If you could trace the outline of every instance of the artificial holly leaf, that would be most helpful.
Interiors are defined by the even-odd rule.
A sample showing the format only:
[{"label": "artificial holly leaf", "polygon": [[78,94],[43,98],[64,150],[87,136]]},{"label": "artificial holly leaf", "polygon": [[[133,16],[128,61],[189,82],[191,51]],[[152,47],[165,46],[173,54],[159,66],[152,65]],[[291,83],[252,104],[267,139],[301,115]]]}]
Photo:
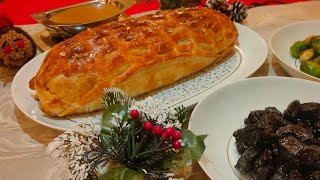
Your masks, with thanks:
[{"label": "artificial holly leaf", "polygon": [[128,107],[119,103],[115,104],[113,104],[108,106],[106,110],[104,112],[102,116],[102,120],[101,131],[100,135],[102,147],[105,149],[109,147],[110,147],[110,136],[111,136],[114,129],[118,125],[114,123],[113,116],[114,113],[118,114],[119,117],[121,117],[122,121],[121,120],[122,123],[127,121],[129,119],[128,112]]},{"label": "artificial holly leaf", "polygon": [[188,130],[181,130],[182,134],[184,147],[183,148],[179,153],[174,153],[170,154],[170,156],[163,164],[163,168],[177,168],[185,166],[190,162],[193,160],[199,161],[205,149],[204,139],[208,136],[206,135],[200,135],[198,136],[192,133],[192,131]]},{"label": "artificial holly leaf", "polygon": [[120,166],[120,167],[113,168],[109,170],[109,168],[106,173],[105,173],[100,176],[99,176],[98,180],[108,180],[112,179],[123,180],[129,180],[127,179],[134,180],[142,180],[144,176],[144,173],[137,171],[135,171],[124,166]]},{"label": "artificial holly leaf", "polygon": [[198,135],[200,136],[195,135],[192,131],[188,130],[182,130],[183,143],[184,143],[186,157],[193,158],[191,159],[199,161],[205,149],[204,139],[208,136],[206,135]]},{"label": "artificial holly leaf", "polygon": [[128,107],[119,103],[115,104],[113,104],[108,106],[106,110],[104,112],[102,118],[102,127],[107,127],[111,128],[115,127],[115,124],[111,121],[113,116],[112,114],[116,113],[120,115],[118,116],[125,118],[122,120],[127,120],[128,118]]}]

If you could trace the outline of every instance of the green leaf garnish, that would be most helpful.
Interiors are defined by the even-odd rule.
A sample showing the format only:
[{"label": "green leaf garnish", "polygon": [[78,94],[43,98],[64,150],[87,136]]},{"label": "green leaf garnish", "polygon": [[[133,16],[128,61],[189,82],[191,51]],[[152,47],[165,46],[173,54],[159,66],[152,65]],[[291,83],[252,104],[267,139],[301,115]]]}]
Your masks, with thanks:
[{"label": "green leaf garnish", "polygon": [[139,180],[143,179],[143,178],[145,174],[141,172],[130,169],[124,166],[120,166],[120,167],[113,168],[107,171],[106,173],[99,176],[99,180],[109,180],[113,179],[122,180]]},{"label": "green leaf garnish", "polygon": [[[102,117],[101,134],[100,132],[101,142],[102,146],[105,150],[111,146],[112,146],[112,142],[110,138],[112,137],[112,133],[118,128],[123,126],[122,125],[123,123],[128,121],[129,119],[128,111],[128,107],[119,103],[117,104],[113,104],[108,106],[106,110],[104,112]],[[114,113],[119,115],[117,116],[121,117],[118,122],[116,118],[112,117],[114,116]],[[118,125],[116,124],[114,123],[118,123]],[[120,128],[119,131],[121,130]]]},{"label": "green leaf garnish", "polygon": [[170,154],[170,156],[163,164],[163,168],[177,168],[185,166],[191,161],[194,160],[199,161],[205,149],[204,139],[208,136],[206,135],[200,135],[198,136],[194,134],[189,130],[181,130],[183,139],[183,143],[185,144],[182,150],[178,153],[174,153]]},{"label": "green leaf garnish", "polygon": [[192,131],[188,130],[182,130],[182,133],[183,141],[186,153],[186,157],[193,158],[191,159],[199,161],[205,149],[204,139],[208,136],[206,135],[198,135],[200,136],[195,135]]}]

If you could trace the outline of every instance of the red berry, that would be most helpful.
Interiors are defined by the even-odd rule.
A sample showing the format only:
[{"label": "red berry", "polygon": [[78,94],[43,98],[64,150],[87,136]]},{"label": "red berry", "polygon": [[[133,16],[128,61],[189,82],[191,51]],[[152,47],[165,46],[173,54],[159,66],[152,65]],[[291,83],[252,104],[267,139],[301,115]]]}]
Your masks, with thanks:
[{"label": "red berry", "polygon": [[165,132],[163,132],[161,136],[163,140],[168,141],[170,139],[170,135],[169,135]]},{"label": "red berry", "polygon": [[178,131],[176,131],[172,134],[173,140],[178,140],[182,138],[180,137],[182,137],[180,132]]},{"label": "red berry", "polygon": [[6,54],[10,52],[11,51],[11,47],[12,46],[9,45],[5,46],[5,48],[3,50],[4,53]]},{"label": "red berry", "polygon": [[166,140],[168,136],[166,132],[163,132],[161,136],[163,140],[164,138]]},{"label": "red berry", "polygon": [[173,148],[176,149],[180,149],[181,147],[181,143],[178,141],[173,141],[172,144]]},{"label": "red berry", "polygon": [[144,129],[148,131],[151,130],[152,130],[153,126],[152,123],[148,122],[145,122],[143,126],[144,126]]},{"label": "red berry", "polygon": [[162,135],[163,130],[161,126],[154,126],[153,129],[153,133],[156,135]]},{"label": "red berry", "polygon": [[130,113],[130,117],[134,119],[140,118],[139,117],[140,114],[139,111],[135,110],[131,110]]},{"label": "red berry", "polygon": [[25,45],[23,40],[18,40],[17,43],[18,48],[23,48]]},{"label": "red berry", "polygon": [[172,136],[175,131],[174,127],[169,127],[164,131],[170,136]]}]

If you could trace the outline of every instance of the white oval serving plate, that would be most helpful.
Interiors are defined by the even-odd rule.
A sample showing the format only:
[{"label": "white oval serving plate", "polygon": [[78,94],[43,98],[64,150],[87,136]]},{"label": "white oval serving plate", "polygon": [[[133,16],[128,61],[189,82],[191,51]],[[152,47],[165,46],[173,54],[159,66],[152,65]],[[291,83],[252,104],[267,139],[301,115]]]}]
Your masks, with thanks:
[{"label": "white oval serving plate", "polygon": [[[264,62],[267,56],[267,47],[265,41],[256,33],[250,29],[239,24],[236,24],[239,34],[239,47],[236,47],[236,52],[234,55],[218,66],[212,69],[207,69],[201,72],[202,74],[196,77],[187,78],[182,82],[177,83],[161,89],[161,91],[149,95],[164,102],[166,108],[181,105],[188,107],[194,106],[197,103],[210,92],[215,89],[234,81],[248,77],[256,71]],[[90,118],[95,123],[99,124],[101,119],[101,113],[91,113],[74,116],[70,116],[63,118],[51,117],[45,114],[40,110],[38,102],[30,95],[36,93],[29,89],[29,81],[38,71],[47,53],[46,52],[36,57],[21,68],[14,78],[12,85],[12,96],[17,107],[30,118],[43,125],[60,130],[66,130],[72,127],[77,122],[85,118]]]}]

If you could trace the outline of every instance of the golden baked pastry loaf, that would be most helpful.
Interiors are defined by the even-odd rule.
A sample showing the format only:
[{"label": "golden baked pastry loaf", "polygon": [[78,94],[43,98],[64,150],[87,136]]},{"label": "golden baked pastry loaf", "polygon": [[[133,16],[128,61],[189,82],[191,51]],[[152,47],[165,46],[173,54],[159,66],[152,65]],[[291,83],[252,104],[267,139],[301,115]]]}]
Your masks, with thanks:
[{"label": "golden baked pastry loaf", "polygon": [[100,96],[106,87],[118,87],[133,97],[169,84],[200,70],[209,65],[217,62],[229,54],[233,49],[238,37],[238,32],[233,22],[223,14],[208,8],[183,8],[174,10],[163,11],[155,15],[149,15],[137,18],[132,18],[119,22],[113,22],[96,27],[88,29],[67,40],[56,45],[48,52],[38,72],[29,83],[30,88],[36,90],[36,94],[39,99],[41,109],[46,113],[52,116],[64,116],[79,113],[91,112],[102,108]]}]

